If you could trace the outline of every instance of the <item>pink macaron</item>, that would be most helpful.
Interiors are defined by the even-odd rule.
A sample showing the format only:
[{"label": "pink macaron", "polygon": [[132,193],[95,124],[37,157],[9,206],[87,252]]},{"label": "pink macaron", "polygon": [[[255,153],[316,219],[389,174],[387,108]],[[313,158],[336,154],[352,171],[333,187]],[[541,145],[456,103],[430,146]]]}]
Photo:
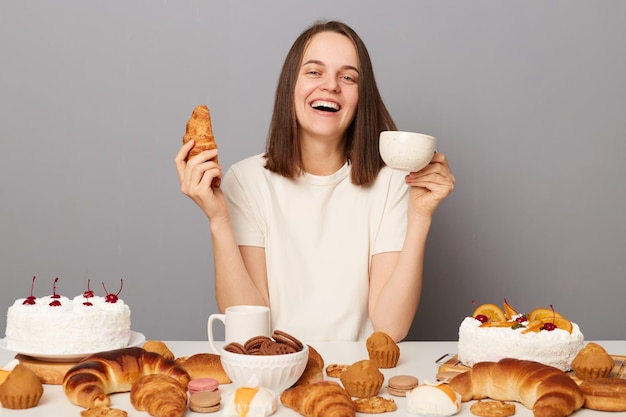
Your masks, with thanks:
[{"label": "pink macaron", "polygon": [[198,378],[190,381],[188,385],[188,389],[190,394],[201,391],[216,391],[219,387],[219,383],[216,379],[210,378]]}]

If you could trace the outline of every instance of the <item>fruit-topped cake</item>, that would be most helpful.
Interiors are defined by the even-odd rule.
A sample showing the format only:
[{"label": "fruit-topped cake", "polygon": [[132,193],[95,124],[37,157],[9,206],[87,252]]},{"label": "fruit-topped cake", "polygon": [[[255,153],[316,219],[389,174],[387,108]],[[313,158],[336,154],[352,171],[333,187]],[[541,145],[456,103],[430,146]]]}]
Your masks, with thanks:
[{"label": "fruit-topped cake", "polygon": [[89,353],[126,347],[129,343],[131,332],[130,309],[119,296],[124,282],[120,280],[120,290],[116,293],[109,293],[102,282],[105,296],[97,296],[90,288],[89,279],[85,292],[71,299],[57,293],[58,278],[54,279],[52,295],[37,297],[33,295],[36,277],[33,277],[29,297],[17,299],[7,312],[6,340],[6,349],[22,353],[55,355]]},{"label": "fruit-topped cake", "polygon": [[573,360],[584,344],[584,337],[577,324],[565,318],[553,308],[537,308],[526,314],[519,314],[505,299],[503,309],[494,304],[483,304],[477,307],[471,317],[466,317],[459,327],[458,358],[463,364],[472,367],[476,362],[497,361],[505,357],[536,361],[569,372]]}]

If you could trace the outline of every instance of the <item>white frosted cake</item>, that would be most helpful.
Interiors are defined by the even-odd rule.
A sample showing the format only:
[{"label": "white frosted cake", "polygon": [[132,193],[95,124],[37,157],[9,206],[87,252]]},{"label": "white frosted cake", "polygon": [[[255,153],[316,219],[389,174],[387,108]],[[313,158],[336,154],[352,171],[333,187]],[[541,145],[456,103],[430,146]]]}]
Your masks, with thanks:
[{"label": "white frosted cake", "polygon": [[59,355],[66,354],[89,353],[122,348],[128,346],[131,334],[131,313],[129,307],[113,293],[105,297],[95,296],[91,290],[72,299],[63,296],[55,295],[36,298],[32,296],[16,300],[7,313],[6,340],[6,349],[22,353]]},{"label": "white frosted cake", "polygon": [[[528,331],[529,324],[519,318],[526,319],[521,315],[509,317],[505,322],[493,323],[486,323],[474,317],[466,317],[460,324],[457,356],[459,361],[470,367],[479,362],[490,361],[497,361],[505,357],[536,361],[552,366],[564,371],[569,371],[573,360],[584,344],[584,337],[576,323],[571,323],[567,330],[560,328],[548,328],[541,327]],[[551,319],[543,319],[547,322]]]}]

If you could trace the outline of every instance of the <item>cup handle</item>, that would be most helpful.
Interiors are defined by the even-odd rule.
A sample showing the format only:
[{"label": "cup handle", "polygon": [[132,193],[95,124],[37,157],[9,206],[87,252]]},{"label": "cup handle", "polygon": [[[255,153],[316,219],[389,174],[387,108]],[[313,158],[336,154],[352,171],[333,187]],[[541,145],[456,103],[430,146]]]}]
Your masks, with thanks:
[{"label": "cup handle", "polygon": [[213,314],[209,316],[207,325],[208,337],[209,342],[211,347],[214,352],[215,353],[219,355],[220,353],[218,349],[216,347],[214,343],[213,330],[213,323],[217,320],[221,321],[224,325],[225,327],[225,315],[223,314]]}]

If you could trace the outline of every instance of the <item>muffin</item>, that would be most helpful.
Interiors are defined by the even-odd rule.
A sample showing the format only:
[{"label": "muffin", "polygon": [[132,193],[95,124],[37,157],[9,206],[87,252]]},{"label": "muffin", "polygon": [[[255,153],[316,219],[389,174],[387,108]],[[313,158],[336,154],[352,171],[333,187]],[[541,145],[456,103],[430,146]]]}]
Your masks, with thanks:
[{"label": "muffin", "polygon": [[345,389],[351,397],[366,398],[372,397],[377,395],[381,388],[384,380],[384,376],[373,361],[369,360],[362,360],[354,363],[347,368],[342,374],[340,378]]},{"label": "muffin", "polygon": [[43,387],[41,382],[35,373],[31,369],[21,364],[17,364],[0,387],[0,400],[2,407],[10,409],[25,409],[35,407],[39,402],[43,393]]},{"label": "muffin", "polygon": [[383,332],[373,332],[366,342],[366,346],[370,360],[371,360],[380,368],[392,368],[396,366],[398,362],[400,354],[400,350],[399,347],[389,335]]},{"label": "muffin", "polygon": [[577,355],[572,362],[572,368],[576,376],[581,380],[608,377],[614,366],[614,360],[606,351],[603,347],[590,341]]}]

